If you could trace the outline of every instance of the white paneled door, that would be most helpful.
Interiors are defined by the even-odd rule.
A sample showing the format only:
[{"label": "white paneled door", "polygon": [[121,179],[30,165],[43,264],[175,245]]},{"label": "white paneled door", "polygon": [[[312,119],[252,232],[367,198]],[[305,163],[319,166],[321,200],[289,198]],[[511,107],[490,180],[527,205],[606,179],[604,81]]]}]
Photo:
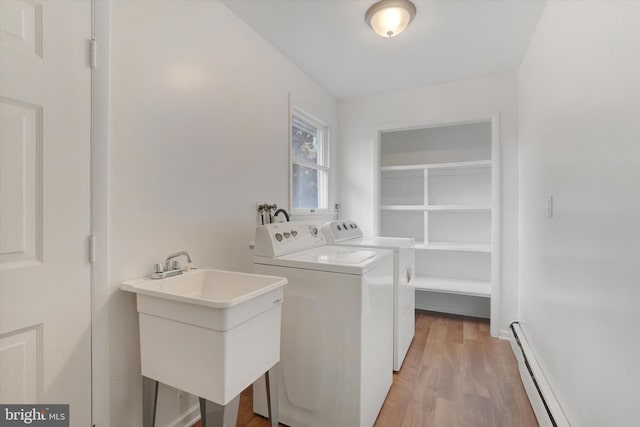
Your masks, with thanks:
[{"label": "white paneled door", "polygon": [[70,403],[70,425],[85,427],[91,425],[91,312],[90,267],[87,254],[87,241],[90,229],[91,69],[89,65],[89,41],[91,34],[91,2],[84,0],[54,1],[0,0],[0,403]]}]

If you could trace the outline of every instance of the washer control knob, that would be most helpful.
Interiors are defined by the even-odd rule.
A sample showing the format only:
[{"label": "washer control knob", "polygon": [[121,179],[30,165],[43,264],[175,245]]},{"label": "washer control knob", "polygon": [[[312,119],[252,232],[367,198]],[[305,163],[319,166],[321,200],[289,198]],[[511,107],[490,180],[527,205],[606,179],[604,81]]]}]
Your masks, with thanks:
[{"label": "washer control knob", "polygon": [[289,232],[285,232],[283,233],[284,237],[288,239],[291,235]]},{"label": "washer control knob", "polygon": [[291,233],[292,236],[295,237],[297,236],[298,232],[296,230],[292,230]]},{"label": "washer control knob", "polygon": [[278,233],[276,233],[275,236],[276,240],[280,242],[280,240],[281,242],[283,238],[282,234]]},{"label": "washer control knob", "polygon": [[314,226],[310,226],[310,232],[313,237],[316,237],[318,234],[318,229]]}]

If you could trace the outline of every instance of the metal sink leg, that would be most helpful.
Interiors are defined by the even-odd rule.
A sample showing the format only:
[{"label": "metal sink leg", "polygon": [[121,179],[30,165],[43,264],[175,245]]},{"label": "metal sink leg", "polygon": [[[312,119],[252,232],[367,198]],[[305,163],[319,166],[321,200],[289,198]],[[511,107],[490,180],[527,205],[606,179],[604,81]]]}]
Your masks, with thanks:
[{"label": "metal sink leg", "polygon": [[147,377],[143,376],[143,427],[155,427],[158,393],[158,381],[152,379]]},{"label": "metal sink leg", "polygon": [[239,400],[240,396],[238,395],[226,405],[220,405],[201,397],[199,399],[200,404],[201,422],[202,427],[235,427],[237,419],[239,404]]},{"label": "metal sink leg", "polygon": [[279,363],[277,363],[265,373],[266,391],[269,422],[269,427],[278,427],[278,387],[277,378],[278,380],[277,370],[279,367]]}]

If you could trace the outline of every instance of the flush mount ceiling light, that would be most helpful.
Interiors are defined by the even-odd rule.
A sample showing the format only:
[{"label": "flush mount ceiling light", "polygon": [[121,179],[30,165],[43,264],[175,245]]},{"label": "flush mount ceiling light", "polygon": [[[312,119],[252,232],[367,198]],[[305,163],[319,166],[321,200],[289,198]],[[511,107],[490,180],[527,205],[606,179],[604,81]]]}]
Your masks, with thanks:
[{"label": "flush mount ceiling light", "polygon": [[371,6],[366,12],[365,19],[368,25],[379,35],[385,37],[393,37],[401,33],[408,25],[414,17],[416,13],[416,6],[408,0],[381,0]]}]

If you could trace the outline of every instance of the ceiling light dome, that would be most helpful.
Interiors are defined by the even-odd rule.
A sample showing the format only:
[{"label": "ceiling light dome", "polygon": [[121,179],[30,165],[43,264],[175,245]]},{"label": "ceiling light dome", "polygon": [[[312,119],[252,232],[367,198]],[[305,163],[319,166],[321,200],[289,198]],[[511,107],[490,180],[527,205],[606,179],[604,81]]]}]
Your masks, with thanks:
[{"label": "ceiling light dome", "polygon": [[414,17],[416,13],[415,5],[408,0],[380,0],[371,6],[366,12],[365,19],[368,25],[379,35],[385,37],[394,37],[403,31],[408,25]]}]

